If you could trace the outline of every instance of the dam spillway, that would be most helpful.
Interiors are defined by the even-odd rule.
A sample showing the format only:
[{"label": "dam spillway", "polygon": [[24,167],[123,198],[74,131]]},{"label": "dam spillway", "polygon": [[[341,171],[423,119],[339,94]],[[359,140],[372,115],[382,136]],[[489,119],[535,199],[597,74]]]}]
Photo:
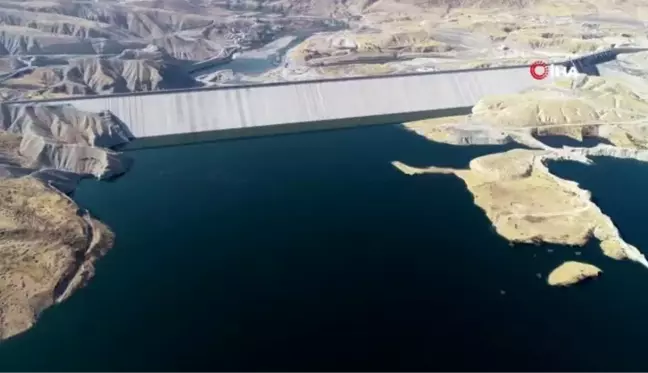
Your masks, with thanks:
[{"label": "dam spillway", "polygon": [[[4,103],[8,105],[56,105],[69,104],[80,110],[91,112],[109,112],[124,125],[135,139],[167,137],[177,135],[192,135],[216,134],[215,138],[226,138],[265,135],[370,124],[388,124],[434,117],[468,114],[473,106],[484,96],[493,95],[512,94],[544,84],[546,80],[534,80],[527,65],[505,67],[321,80],[272,83],[236,86],[228,86],[67,98],[35,101],[21,101]],[[608,51],[595,53],[596,63],[604,57],[617,55]]]}]

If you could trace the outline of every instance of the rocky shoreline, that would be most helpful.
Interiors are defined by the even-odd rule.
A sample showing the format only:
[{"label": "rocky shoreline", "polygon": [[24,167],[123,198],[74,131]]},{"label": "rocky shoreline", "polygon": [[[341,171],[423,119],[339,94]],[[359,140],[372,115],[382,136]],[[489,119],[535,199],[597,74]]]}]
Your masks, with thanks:
[{"label": "rocky shoreline", "polygon": [[[395,161],[393,165],[407,175],[426,173],[452,174],[462,179],[473,196],[475,204],[484,211],[499,235],[512,242],[533,243],[540,242],[573,246],[582,246],[592,239],[597,239],[604,254],[613,259],[627,259],[648,267],[648,261],[639,249],[624,241],[613,222],[591,199],[591,193],[575,183],[552,175],[546,165],[548,161],[573,161],[591,165],[590,156],[601,156],[648,161],[648,148],[644,146],[648,137],[645,127],[648,122],[648,106],[642,95],[645,87],[597,77],[580,76],[574,80],[561,81],[528,92],[504,97],[484,97],[473,109],[473,114],[464,117],[442,118],[405,124],[406,128],[432,141],[465,146],[476,144],[500,144],[515,142],[526,147],[480,157],[472,160],[468,169],[455,169],[434,167],[417,168]],[[579,140],[584,137],[595,136],[611,142],[591,147],[570,147],[554,148],[542,143],[542,136],[568,136]]]},{"label": "rocky shoreline", "polygon": [[0,247],[0,339],[5,339],[22,332],[32,326],[43,310],[66,299],[77,289],[83,286],[94,274],[94,263],[113,246],[114,235],[107,226],[92,217],[65,194],[73,191],[81,178],[92,177],[99,179],[114,177],[128,171],[130,160],[108,148],[127,143],[129,139],[125,129],[107,113],[91,113],[79,111],[70,106],[26,106],[22,107],[2,105],[0,121],[0,202]]}]

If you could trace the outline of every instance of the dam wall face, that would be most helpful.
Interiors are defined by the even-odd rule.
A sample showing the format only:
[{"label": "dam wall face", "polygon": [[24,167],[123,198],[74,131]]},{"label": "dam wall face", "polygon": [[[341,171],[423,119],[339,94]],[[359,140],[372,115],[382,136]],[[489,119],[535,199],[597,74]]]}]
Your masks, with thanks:
[{"label": "dam wall face", "polygon": [[[432,117],[465,114],[484,96],[516,93],[545,83],[532,78],[528,65],[493,68],[323,80],[273,83],[226,87],[219,87],[82,97],[35,101],[10,102],[3,105],[51,105],[70,104],[81,110],[93,112],[109,111],[127,127],[135,138],[154,138],[176,135],[215,133],[231,133],[227,137],[262,135],[368,124],[387,124]],[[617,54],[641,52],[647,48],[622,47],[610,49],[566,61],[561,64],[577,65],[580,71],[592,75],[599,75],[598,66],[602,66],[605,74],[612,74]]]},{"label": "dam wall face", "polygon": [[350,121],[369,117],[373,124],[394,123],[398,121],[399,115],[417,113],[425,117],[446,116],[461,108],[468,110],[484,95],[510,94],[536,86],[541,82],[531,78],[528,66],[514,67],[376,77],[266,84],[259,85],[101,96],[50,100],[29,102],[29,105],[51,105],[70,104],[81,110],[94,112],[109,111],[126,125],[135,138],[140,138],[241,129],[264,128],[263,134],[272,134],[272,126],[291,125],[295,131],[308,130],[310,125],[320,128],[327,127],[321,123],[336,121]]}]

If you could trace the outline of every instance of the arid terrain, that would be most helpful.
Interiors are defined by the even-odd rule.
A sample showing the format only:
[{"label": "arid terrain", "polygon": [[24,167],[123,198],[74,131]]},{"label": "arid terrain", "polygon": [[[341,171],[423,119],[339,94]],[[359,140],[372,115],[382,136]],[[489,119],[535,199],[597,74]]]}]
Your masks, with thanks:
[{"label": "arid terrain", "polygon": [[[488,155],[472,160],[468,169],[462,170],[433,167],[415,168],[396,161],[393,165],[406,174],[435,173],[453,174],[462,179],[474,197],[475,204],[483,209],[499,234],[511,242],[532,243],[553,243],[580,247],[592,239],[598,240],[604,255],[616,259],[629,259],[648,267],[648,262],[639,249],[624,241],[613,221],[592,202],[590,193],[576,183],[554,176],[546,166],[547,161],[566,160],[591,164],[590,156],[604,156],[648,161],[648,149],[646,141],[646,126],[648,122],[648,105],[645,98],[648,82],[641,77],[648,72],[648,64],[644,64],[646,51],[630,56],[623,56],[609,65],[630,67],[636,75],[625,77],[609,78],[581,75],[576,79],[566,79],[515,95],[483,98],[468,116],[427,120],[406,124],[407,128],[433,141],[466,146],[473,144],[517,142],[529,148]],[[572,147],[554,148],[544,144],[542,137],[561,134],[581,141],[584,137],[597,138],[605,142],[592,147]]]},{"label": "arid terrain", "polygon": [[113,235],[109,228],[91,217],[88,212],[81,209],[65,193],[74,189],[80,177],[89,176],[100,178],[117,176],[128,169],[129,161],[106,148],[127,142],[128,138],[117,123],[108,115],[81,112],[69,107],[41,107],[14,109],[4,108],[0,125],[0,338],[7,338],[30,327],[43,309],[66,298],[93,275],[95,261],[112,247]]},{"label": "arid terrain", "polygon": [[0,94],[7,99],[30,97],[46,97],[76,94],[93,94],[140,91],[189,87],[200,84],[191,75],[197,70],[206,68],[225,60],[234,52],[254,49],[287,35],[307,34],[344,27],[344,23],[334,20],[327,16],[302,17],[309,8],[295,9],[289,4],[255,4],[203,1],[61,1],[48,2],[36,1],[0,1]]},{"label": "arid terrain", "polygon": [[367,3],[361,10],[353,8],[355,16],[349,23],[348,29],[314,35],[290,51],[283,66],[266,74],[263,78],[299,79],[323,76],[337,76],[396,73],[400,72],[431,71],[520,64],[539,59],[545,60],[560,59],[611,47],[624,45],[645,46],[648,42],[643,24],[648,7],[640,2],[620,1],[557,1],[531,0],[509,1],[488,0],[476,1],[379,1]]},{"label": "arid terrain", "polygon": [[589,0],[585,1],[511,0],[361,0],[340,2],[331,0],[309,1],[293,0],[265,1],[160,0],[156,1],[0,1],[0,95],[6,99],[54,97],[63,95],[142,91],[255,81],[272,81],[439,70],[519,64],[538,59],[558,59],[621,45],[648,46],[643,20],[648,14],[648,6],[638,1]]},{"label": "arid terrain", "polygon": [[[453,0],[286,0],[214,1],[210,0],[96,1],[53,0],[49,1],[0,1],[0,101],[197,87],[202,85],[276,81],[495,66],[564,58],[617,46],[648,47],[647,33],[642,20],[648,18],[648,6],[638,1]],[[468,169],[413,168],[395,161],[396,166],[405,173],[438,172],[460,176],[503,238],[516,242],[546,242],[580,245],[595,236],[607,256],[648,264],[639,249],[624,241],[611,219],[592,202],[589,194],[575,183],[553,176],[544,161],[566,159],[589,163],[588,156],[599,155],[648,160],[646,81],[648,53],[622,55],[609,69],[622,72],[618,78],[584,76],[508,97],[484,97],[469,116],[409,123],[405,127],[431,140],[459,145],[516,141],[530,148],[473,159]],[[111,148],[129,141],[127,131],[108,113],[87,113],[65,106],[2,106],[0,113],[0,316],[0,340],[29,329],[43,309],[63,300],[93,275],[93,263],[113,246],[111,231],[80,208],[67,196],[81,177],[109,178],[127,172],[130,162]],[[540,142],[542,135],[563,134],[579,139],[588,135],[606,139],[612,144],[589,148],[554,149]],[[567,285],[598,272],[587,266],[570,264],[558,270],[549,283]]]}]

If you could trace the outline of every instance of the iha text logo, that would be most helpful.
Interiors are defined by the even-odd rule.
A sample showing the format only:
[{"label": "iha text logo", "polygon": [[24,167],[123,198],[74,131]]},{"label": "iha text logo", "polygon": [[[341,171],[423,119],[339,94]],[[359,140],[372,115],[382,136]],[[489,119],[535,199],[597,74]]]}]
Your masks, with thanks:
[{"label": "iha text logo", "polygon": [[553,79],[562,78],[573,78],[577,77],[579,73],[576,68],[572,66],[568,68],[562,65],[550,64],[540,61],[534,61],[530,66],[530,73],[532,77],[536,80],[543,80],[549,78]]}]

